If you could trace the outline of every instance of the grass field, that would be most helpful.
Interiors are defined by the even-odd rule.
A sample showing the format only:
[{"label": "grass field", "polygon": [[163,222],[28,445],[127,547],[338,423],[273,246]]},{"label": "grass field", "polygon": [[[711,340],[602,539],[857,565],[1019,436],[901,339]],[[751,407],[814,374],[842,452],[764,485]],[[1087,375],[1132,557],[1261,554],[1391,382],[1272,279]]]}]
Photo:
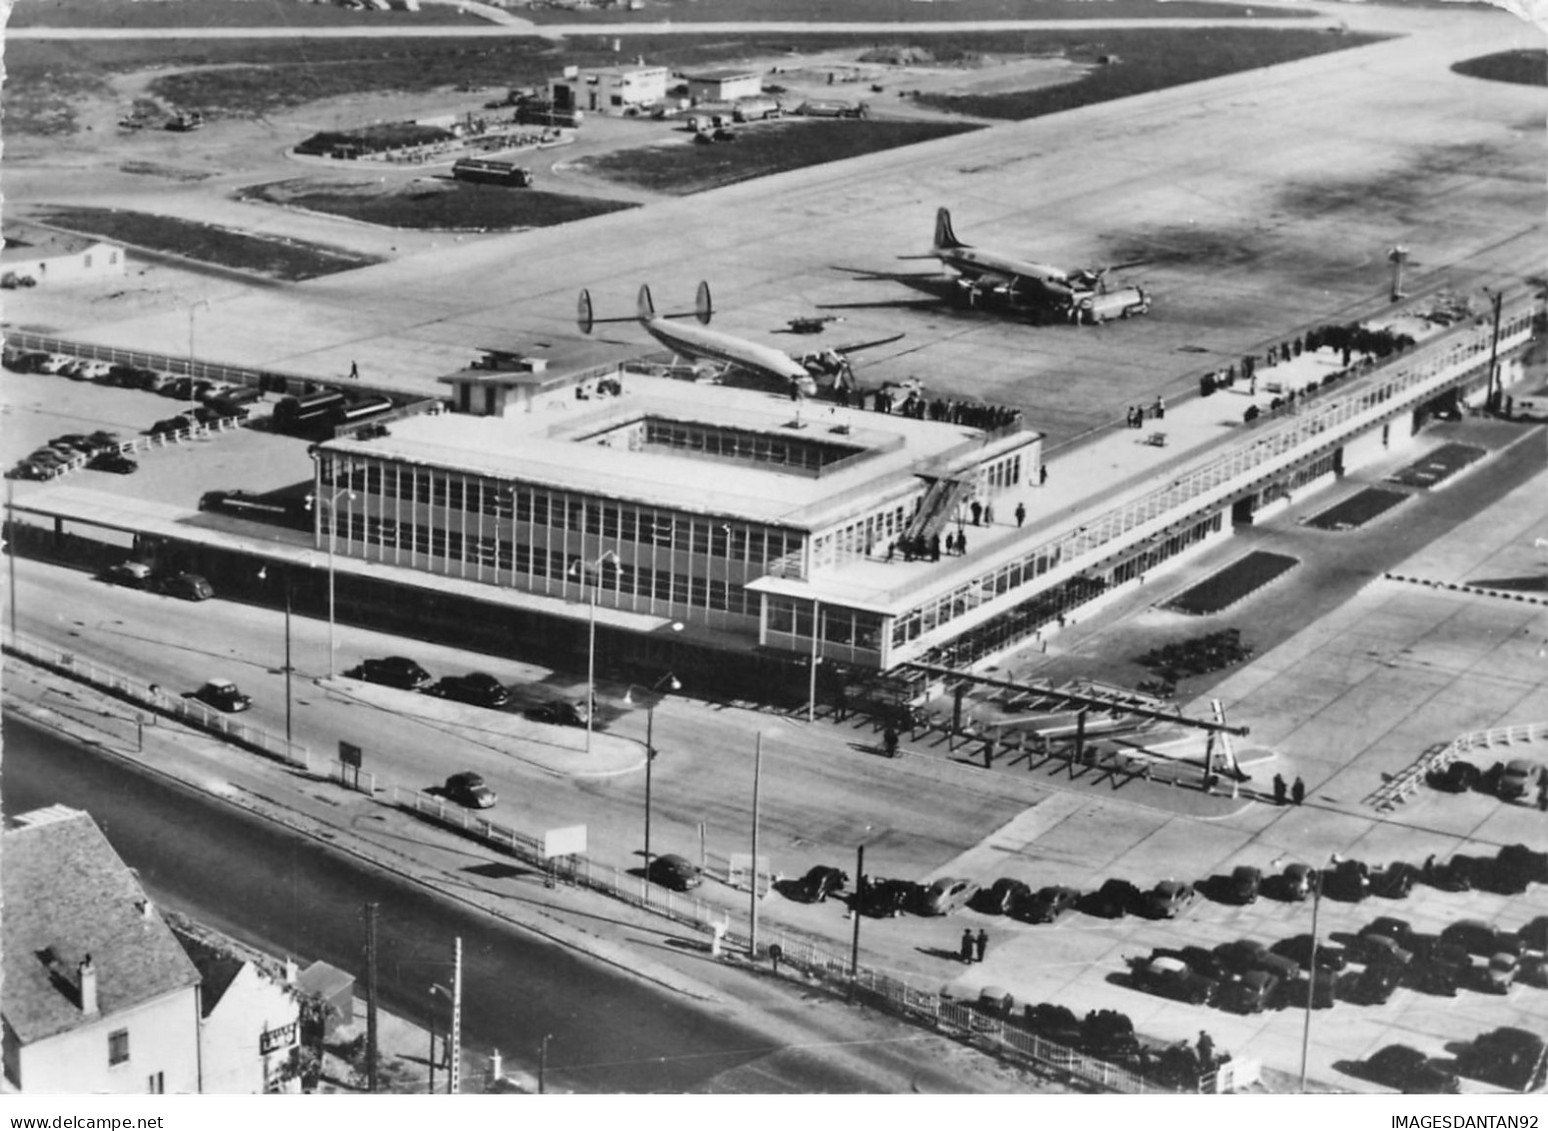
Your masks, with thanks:
[{"label": "grass field", "polygon": [[519,189],[456,181],[417,182],[401,191],[381,192],[379,182],[373,181],[353,185],[323,184],[301,179],[251,187],[243,197],[399,228],[476,231],[492,231],[551,226],[635,206],[624,202],[577,197],[531,189]]},{"label": "grass field", "polygon": [[8,21],[12,27],[73,27],[159,28],[168,27],[351,27],[478,24],[488,23],[449,4],[425,4],[420,12],[352,10],[330,4],[299,3],[294,0],[166,0],[162,2],[139,2],[135,0],[16,0]]},{"label": "grass field", "polygon": [[1406,493],[1372,488],[1365,489],[1307,519],[1305,525],[1321,530],[1342,531],[1357,529],[1410,497]]},{"label": "grass field", "polygon": [[1225,610],[1298,564],[1298,558],[1261,551],[1253,551],[1198,583],[1164,604],[1163,608],[1192,615],[1208,615]]},{"label": "grass field", "polygon": [[1325,29],[1286,30],[1227,27],[1204,31],[1162,28],[1147,31],[1132,29],[1027,34],[1041,51],[1057,50],[1074,62],[1096,63],[1104,57],[1118,61],[1095,67],[1075,83],[1032,90],[979,95],[922,95],[920,102],[948,111],[982,117],[1020,120],[1248,70],[1375,42],[1379,37],[1330,32]]},{"label": "grass field", "polygon": [[977,127],[948,123],[863,120],[795,119],[737,131],[737,141],[711,144],[673,144],[627,150],[576,163],[608,179],[638,185],[655,191],[685,195],[770,174],[817,165],[963,132]]},{"label": "grass field", "polygon": [[[1089,19],[1098,14],[1105,19],[1186,18],[1249,18],[1248,5],[1185,0],[1162,3],[1157,0],[1106,0],[1096,13],[1087,0],[1039,0],[1033,5],[1024,0],[954,0],[950,3],[921,3],[908,0],[783,0],[773,5],[764,0],[657,0],[637,12],[614,9],[580,10],[562,7],[528,9],[521,14],[536,24],[562,24],[653,22],[669,19],[681,22],[844,21],[906,23],[1024,19]],[[1307,10],[1274,9],[1275,18],[1315,15]]]},{"label": "grass field", "polygon": [[1388,477],[1388,481],[1407,486],[1426,488],[1434,487],[1485,455],[1485,450],[1476,446],[1453,443],[1448,443]]},{"label": "grass field", "polygon": [[1527,85],[1548,86],[1548,50],[1517,50],[1479,57],[1454,64],[1451,70],[1470,77]]},{"label": "grass field", "polygon": [[[23,40],[7,43],[3,102],[7,131],[31,134],[73,131],[76,100],[113,96],[104,76],[156,69],[148,94],[169,105],[202,109],[207,118],[255,117],[335,96],[394,90],[410,93],[460,85],[501,89],[543,82],[567,63],[584,67],[617,63],[612,36],[572,37],[563,44],[535,38],[461,40],[415,39],[146,41],[134,39],[67,43]],[[988,117],[1023,117],[1362,43],[1361,37],[1313,31],[1291,33],[1245,27],[1201,33],[1172,30],[995,32],[897,37],[882,43],[873,35],[627,36],[626,51],[677,70],[724,64],[727,60],[799,50],[804,52],[921,46],[941,63],[1038,55],[1091,59],[1116,52],[1120,60],[1082,82],[1025,96],[1025,106],[1013,94],[984,101]],[[979,113],[967,103],[950,108]]]},{"label": "grass field", "polygon": [[60,208],[42,217],[46,222],[69,231],[102,238],[152,252],[174,255],[194,262],[257,274],[285,281],[297,281],[349,270],[374,263],[377,259],[326,246],[245,234],[218,227],[176,218],[115,209]]}]

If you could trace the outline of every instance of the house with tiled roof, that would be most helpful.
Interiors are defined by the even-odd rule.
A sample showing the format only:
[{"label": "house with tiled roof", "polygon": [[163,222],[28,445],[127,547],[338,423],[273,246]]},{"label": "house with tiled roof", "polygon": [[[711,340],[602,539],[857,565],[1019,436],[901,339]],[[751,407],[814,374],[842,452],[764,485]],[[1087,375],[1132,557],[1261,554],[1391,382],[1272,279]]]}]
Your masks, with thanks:
[{"label": "house with tiled roof", "polygon": [[280,961],[203,924],[171,911],[164,914],[171,930],[201,974],[201,1030],[200,1035],[202,1091],[217,1094],[299,1093],[302,1080],[294,1053],[300,1046],[300,1001],[295,986],[297,971],[294,962]]},{"label": "house with tiled roof", "polygon": [[5,1088],[26,1093],[195,1093],[199,1091],[200,974],[138,882],[87,812],[57,806],[20,815],[0,838],[0,895],[3,899],[3,985],[0,990]]}]

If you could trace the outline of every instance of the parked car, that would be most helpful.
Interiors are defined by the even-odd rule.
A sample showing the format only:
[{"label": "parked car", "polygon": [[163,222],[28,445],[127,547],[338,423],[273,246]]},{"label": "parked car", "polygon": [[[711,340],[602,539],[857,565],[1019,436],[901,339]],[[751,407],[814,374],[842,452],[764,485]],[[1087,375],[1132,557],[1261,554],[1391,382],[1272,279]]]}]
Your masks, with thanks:
[{"label": "parked car", "polygon": [[1506,952],[1501,952],[1490,956],[1484,970],[1480,988],[1487,992],[1501,994],[1506,994],[1517,978],[1521,964],[1519,956]]},{"label": "parked car", "polygon": [[54,478],[61,474],[61,469],[60,465],[40,463],[30,460],[22,460],[6,472],[7,478],[25,480],[46,480]]},{"label": "parked car", "polygon": [[[1313,935],[1302,934],[1277,941],[1270,948],[1271,953],[1293,960],[1303,969],[1311,968]],[[1318,938],[1315,953],[1316,966],[1320,970],[1340,971],[1346,967],[1348,960],[1346,949],[1342,946]]]},{"label": "parked car", "polygon": [[1424,1053],[1406,1045],[1390,1045],[1381,1049],[1363,1062],[1359,1062],[1356,1074],[1367,1080],[1393,1088],[1405,1094],[1458,1094],[1459,1082],[1456,1074],[1435,1066]]},{"label": "parked car", "polygon": [[1499,953],[1509,953],[1518,957],[1523,953],[1524,949],[1521,939],[1512,933],[1497,929],[1489,923],[1476,919],[1467,919],[1450,924],[1441,932],[1440,939],[1442,943],[1457,946],[1470,954],[1487,958]]},{"label": "parked car", "polygon": [[37,372],[48,374],[59,374],[74,360],[68,356],[50,352],[37,366]]},{"label": "parked car", "polygon": [[1023,1012],[1023,1024],[1031,1032],[1046,1039],[1068,1047],[1078,1047],[1081,1040],[1081,1023],[1070,1008],[1057,1004],[1044,1002],[1025,1006]]},{"label": "parked car", "polygon": [[417,690],[424,687],[432,681],[431,675],[414,660],[401,656],[391,656],[384,658],[364,660],[361,664],[345,673],[347,677],[368,681],[405,690]]},{"label": "parked car", "polygon": [[839,894],[849,882],[848,874],[837,868],[824,865],[811,867],[806,874],[799,879],[787,882],[781,889],[782,893],[795,901],[810,903],[825,902],[829,896]]},{"label": "parked car", "polygon": [[1464,793],[1477,789],[1482,777],[1482,771],[1476,764],[1456,759],[1441,769],[1432,771],[1427,775],[1427,783],[1433,788],[1450,793]]},{"label": "parked car", "polygon": [[1186,963],[1175,957],[1160,955],[1131,963],[1131,974],[1134,984],[1139,988],[1162,996],[1196,1005],[1212,1005],[1219,991],[1219,984],[1192,971]]},{"label": "parked car", "polygon": [[447,777],[443,790],[445,796],[458,803],[474,808],[489,808],[496,804],[497,796],[480,775],[473,772],[460,772]]},{"label": "parked car", "polygon": [[473,672],[465,675],[444,677],[427,690],[432,695],[478,706],[495,709],[505,706],[510,700],[510,693],[507,687],[493,676],[483,672]]},{"label": "parked car", "polygon": [[1386,965],[1404,968],[1414,959],[1412,953],[1399,945],[1396,940],[1388,936],[1376,934],[1359,934],[1351,941],[1348,948],[1348,956],[1351,960],[1362,963],[1368,967]]},{"label": "parked car", "polygon": [[1402,899],[1408,896],[1419,873],[1419,869],[1405,862],[1393,862],[1380,869],[1371,872],[1368,877],[1370,893],[1381,898],[1394,899]]},{"label": "parked car", "polygon": [[981,889],[973,901],[974,908],[988,914],[1005,915],[1012,914],[1014,908],[1033,897],[1032,889],[1025,882],[1011,878],[999,878],[990,887]]},{"label": "parked car", "polygon": [[1544,765],[1531,759],[1519,758],[1505,762],[1498,784],[1498,796],[1504,801],[1533,800],[1542,786],[1545,769]]},{"label": "parked car", "polygon": [[968,879],[943,877],[922,888],[916,909],[919,914],[927,916],[937,916],[949,914],[965,906],[979,890],[979,884]]},{"label": "parked car", "polygon": [[529,720],[557,725],[584,727],[587,721],[583,704],[560,700],[552,700],[527,709],[523,714]]},{"label": "parked car", "polygon": [[1522,941],[1525,949],[1541,955],[1548,951],[1548,915],[1541,915],[1536,917],[1520,929],[1517,934]]},{"label": "parked car", "polygon": [[1402,978],[1402,967],[1389,963],[1377,963],[1368,966],[1355,976],[1346,975],[1340,986],[1340,995],[1347,1000],[1360,1004],[1375,1005],[1385,1004],[1398,987]]},{"label": "parked car", "polygon": [[1422,954],[1418,953],[1405,972],[1405,983],[1417,991],[1442,996],[1455,996],[1459,989],[1471,981],[1473,970],[1472,958],[1463,950],[1453,945],[1435,944],[1425,948]]},{"label": "parked car", "polygon": [[227,679],[216,678],[207,682],[196,691],[189,693],[189,697],[196,699],[219,710],[227,712],[240,712],[250,708],[252,701],[249,696],[241,692],[235,683]]},{"label": "parked car", "polygon": [[1381,935],[1393,940],[1405,948],[1409,948],[1409,944],[1415,933],[1408,921],[1389,916],[1381,916],[1361,928],[1358,935]]},{"label": "parked car", "polygon": [[687,891],[699,886],[702,882],[700,869],[682,856],[673,854],[669,854],[652,858],[647,869],[647,880],[676,891]]},{"label": "parked car", "polygon": [[1521,1092],[1531,1092],[1543,1086],[1548,1069],[1548,1050],[1543,1037],[1522,1028],[1502,1027],[1481,1035],[1456,1055],[1458,1074]]},{"label": "parked car", "polygon": [[208,580],[197,574],[184,572],[171,576],[162,582],[161,591],[168,595],[191,601],[202,601],[212,598],[215,594]]},{"label": "parked car", "polygon": [[1159,882],[1150,892],[1146,893],[1140,906],[1144,913],[1149,917],[1159,919],[1171,919],[1177,917],[1195,902],[1197,894],[1192,885],[1171,879]]},{"label": "parked car", "polygon": [[1338,861],[1333,867],[1323,870],[1321,878],[1323,894],[1327,897],[1348,902],[1360,902],[1370,893],[1370,868],[1360,860],[1347,859]]},{"label": "parked car", "polygon": [[1141,893],[1130,881],[1113,878],[1104,882],[1100,888],[1082,898],[1081,909],[1089,914],[1106,918],[1121,918],[1140,905]]},{"label": "parked car", "polygon": [[77,379],[99,382],[110,375],[112,368],[111,363],[100,360],[87,360],[81,364],[73,375]]},{"label": "parked car", "polygon": [[1250,969],[1221,985],[1216,1002],[1221,1008],[1245,1014],[1261,1012],[1270,1007],[1279,984],[1278,979],[1264,970]]},{"label": "parked car", "polygon": [[1530,883],[1548,883],[1548,852],[1535,850],[1524,844],[1518,843],[1501,847],[1496,856],[1496,864],[1499,869],[1520,876]]},{"label": "parked car", "polygon": [[102,573],[103,579],[112,583],[130,588],[150,588],[153,582],[153,574],[152,567],[146,563],[135,561],[126,561],[112,565]]},{"label": "parked car", "polygon": [[916,906],[921,886],[912,881],[892,879],[882,879],[870,882],[857,900],[861,913],[873,917],[900,917],[909,907]]},{"label": "parked car", "polygon": [[1463,892],[1472,890],[1472,882],[1467,858],[1453,858],[1445,862],[1427,861],[1421,872],[1422,877],[1425,883],[1441,891],[1454,892]]},{"label": "parked car", "polygon": [[1075,889],[1064,886],[1047,886],[1039,890],[1025,903],[1012,910],[1012,914],[1031,923],[1052,923],[1076,906],[1080,899],[1080,893]]},{"label": "parked car", "polygon": [[1243,974],[1251,970],[1260,968],[1263,961],[1270,953],[1265,945],[1255,940],[1243,939],[1219,944],[1213,950],[1213,954],[1225,969],[1237,974]]},{"label": "parked car", "polygon": [[194,427],[194,422],[188,416],[180,415],[156,421],[147,431],[151,436],[169,435],[190,430]]},{"label": "parked car", "polygon": [[119,474],[130,474],[137,471],[139,465],[136,461],[116,452],[102,452],[92,457],[85,465],[88,469]]},{"label": "parked car", "polygon": [[1302,863],[1293,863],[1286,866],[1278,879],[1278,885],[1282,898],[1294,902],[1300,902],[1308,899],[1320,882],[1320,873],[1310,865]]},{"label": "parked car", "polygon": [[1261,869],[1248,865],[1242,865],[1233,869],[1226,889],[1232,902],[1244,905],[1256,902],[1260,892],[1263,878]]}]

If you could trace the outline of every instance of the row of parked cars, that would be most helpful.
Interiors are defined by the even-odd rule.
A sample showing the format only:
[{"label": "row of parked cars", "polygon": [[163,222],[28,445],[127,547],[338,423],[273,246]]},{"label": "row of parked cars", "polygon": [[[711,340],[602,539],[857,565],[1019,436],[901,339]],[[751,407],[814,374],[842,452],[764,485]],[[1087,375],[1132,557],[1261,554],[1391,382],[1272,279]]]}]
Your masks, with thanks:
[{"label": "row of parked cars", "polygon": [[[368,659],[343,673],[347,677],[405,690],[418,691],[434,696],[492,709],[501,709],[511,703],[510,689],[493,676],[484,672],[474,672],[437,679],[411,658],[400,656]],[[561,700],[552,700],[526,709],[522,714],[530,720],[561,725],[584,726],[586,722],[585,705]]]},{"label": "row of parked cars", "polygon": [[1540,794],[1548,777],[1548,766],[1529,758],[1517,758],[1496,763],[1487,770],[1465,760],[1455,760],[1428,775],[1427,780],[1431,787],[1445,792],[1460,793],[1475,791],[1490,793],[1507,802],[1532,803]]},{"label": "row of parked cars", "polygon": [[178,570],[161,572],[147,563],[130,560],[112,565],[101,574],[101,578],[110,583],[126,587],[161,593],[189,601],[202,601],[215,597],[215,592],[208,580],[199,574]]},{"label": "row of parked cars", "polygon": [[139,465],[121,453],[122,442],[117,433],[101,430],[88,434],[71,433],[57,436],[21,460],[6,472],[7,478],[46,481],[78,467],[121,474],[133,473]]},{"label": "row of parked cars", "polygon": [[1503,1027],[1484,1033],[1460,1048],[1450,1063],[1403,1044],[1386,1046],[1365,1060],[1336,1066],[1349,1073],[1408,1094],[1456,1094],[1460,1091],[1459,1076],[1475,1079],[1519,1092],[1532,1092],[1542,1087],[1548,1074],[1548,1046],[1540,1035],[1515,1027]]}]

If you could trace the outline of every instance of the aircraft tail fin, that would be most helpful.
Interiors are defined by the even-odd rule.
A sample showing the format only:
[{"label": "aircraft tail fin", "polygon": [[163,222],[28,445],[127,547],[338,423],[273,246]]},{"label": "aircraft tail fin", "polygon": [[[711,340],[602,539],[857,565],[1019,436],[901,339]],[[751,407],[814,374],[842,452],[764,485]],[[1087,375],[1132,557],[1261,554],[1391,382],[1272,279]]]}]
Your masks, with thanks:
[{"label": "aircraft tail fin", "polygon": [[577,307],[577,325],[581,333],[589,335],[595,323],[592,301],[588,289],[582,289],[579,295]]},{"label": "aircraft tail fin", "polygon": [[637,299],[637,318],[642,322],[646,321],[655,317],[655,310],[648,284],[642,284]]},{"label": "aircraft tail fin", "polygon": [[934,245],[938,248],[955,248],[968,246],[955,235],[949,211],[944,207],[940,207],[937,212],[934,240]]},{"label": "aircraft tail fin", "polygon": [[701,280],[697,288],[695,304],[695,316],[700,323],[706,326],[710,323],[713,311],[711,295],[708,283]]}]

